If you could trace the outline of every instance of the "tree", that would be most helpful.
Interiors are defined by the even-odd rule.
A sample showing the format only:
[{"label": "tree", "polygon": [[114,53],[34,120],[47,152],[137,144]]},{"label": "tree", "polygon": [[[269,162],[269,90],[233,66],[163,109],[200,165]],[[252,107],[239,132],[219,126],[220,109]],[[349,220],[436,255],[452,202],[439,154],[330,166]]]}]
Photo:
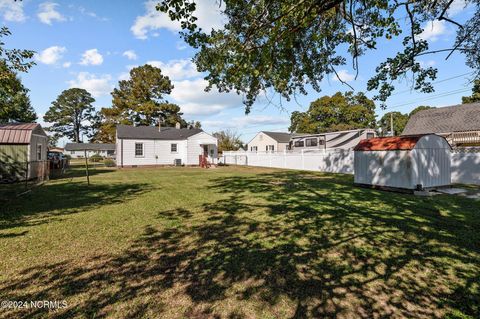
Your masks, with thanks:
[{"label": "tree", "polygon": [[289,128],[290,132],[305,133],[319,133],[331,131],[335,131],[364,128],[375,128],[375,103],[369,99],[362,93],[353,94],[353,92],[347,92],[344,94],[338,92],[332,96],[324,96],[311,103],[309,109],[305,112],[292,111],[291,120],[291,125]]},{"label": "tree", "polygon": [[478,79],[474,81],[474,85],[472,89],[472,95],[470,96],[466,96],[462,97],[462,104],[480,102],[480,79]]},{"label": "tree", "polygon": [[219,153],[223,153],[225,151],[236,151],[240,149],[241,148],[243,148],[244,144],[241,140],[240,137],[237,132],[230,130],[226,130],[214,133],[213,132],[213,136],[217,138],[218,142],[218,151]]},{"label": "tree", "polygon": [[410,112],[408,116],[409,116],[409,118],[411,117],[418,112],[424,110],[426,110],[431,109],[436,107],[426,106],[419,106],[417,107]]},{"label": "tree", "polygon": [[[431,81],[435,79],[437,72],[435,68],[421,65],[419,59],[426,55],[445,53],[448,59],[455,51],[465,55],[467,65],[480,73],[480,53],[478,49],[480,18],[478,0],[466,0],[465,5],[473,4],[475,12],[469,20],[457,22],[448,16],[453,0],[427,0],[405,1],[371,0],[307,0],[249,1],[235,0],[218,2],[225,5],[222,11],[225,23],[219,30],[202,30],[196,23],[196,3],[192,0],[162,0],[156,8],[168,14],[171,19],[179,21],[183,29],[182,36],[187,43],[198,51],[194,58],[198,70],[207,73],[206,78],[209,82],[209,88],[215,86],[221,91],[234,91],[244,93],[247,114],[257,96],[269,88],[288,99],[297,92],[306,94],[306,85],[311,85],[316,91],[320,91],[320,83],[328,75],[337,73],[337,69],[351,60],[354,69],[359,72],[359,57],[370,51],[376,50],[384,42],[398,39],[402,44],[402,50],[379,64],[374,75],[368,82],[368,89],[377,91],[375,98],[383,102],[389,97],[394,89],[392,82],[411,75],[415,90],[426,93],[434,91]],[[431,20],[449,23],[457,29],[456,41],[447,49],[430,50],[428,42],[420,36],[424,29],[431,28]]]},{"label": "tree", "polygon": [[0,122],[34,122],[37,118],[36,114],[30,103],[30,99],[28,95],[29,90],[25,88],[18,77],[8,67],[4,61],[0,61],[0,73],[4,76],[0,76]]},{"label": "tree", "polygon": [[164,98],[164,95],[170,94],[173,88],[170,79],[162,74],[160,69],[147,64],[142,66],[134,68],[130,71],[130,79],[119,81],[119,87],[114,89],[112,93],[112,108],[105,113],[106,116],[116,119],[117,122],[127,122],[124,124],[145,125],[157,125],[160,120],[164,125],[181,120],[181,116],[180,109],[177,105],[168,103]]},{"label": "tree", "polygon": [[[48,146],[49,148],[53,148],[57,147],[58,141],[60,137],[58,134],[49,134],[48,137]],[[48,132],[48,129],[45,130]]]},{"label": "tree", "polygon": [[191,127],[197,129],[201,129],[201,123],[202,122],[198,121],[191,120],[191,121],[187,123],[187,127]]},{"label": "tree", "polygon": [[50,132],[54,132],[60,136],[68,138],[75,142],[81,142],[81,134],[89,136],[91,133],[91,129],[90,125],[95,118],[95,110],[92,104],[95,100],[90,93],[83,89],[77,88],[71,88],[62,92],[52,104],[51,106],[44,116],[45,121],[53,124],[49,129]]},{"label": "tree", "polygon": [[21,72],[26,72],[36,63],[30,60],[33,58],[35,52],[31,50],[10,49],[6,49],[3,42],[2,38],[3,38],[12,34],[6,26],[0,28],[0,64],[2,64],[0,71],[0,79],[9,78],[16,75],[16,71]]},{"label": "tree", "polygon": [[409,119],[409,115],[401,113],[402,112],[388,112],[383,115],[378,124],[378,126],[382,129],[382,133],[385,135],[386,132],[390,132],[391,130],[391,114],[393,117],[393,124],[394,130],[393,135],[396,136],[401,135]]}]

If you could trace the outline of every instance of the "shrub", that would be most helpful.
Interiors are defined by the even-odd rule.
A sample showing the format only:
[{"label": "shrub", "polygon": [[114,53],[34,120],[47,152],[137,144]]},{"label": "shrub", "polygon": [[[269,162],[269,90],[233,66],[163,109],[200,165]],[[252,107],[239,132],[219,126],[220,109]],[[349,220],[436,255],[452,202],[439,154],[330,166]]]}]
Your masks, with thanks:
[{"label": "shrub", "polygon": [[103,160],[103,157],[98,154],[95,154],[93,155],[88,159],[92,162],[99,162]]},{"label": "shrub", "polygon": [[115,167],[116,165],[115,161],[111,159],[105,159],[104,161],[104,165],[107,167]]}]

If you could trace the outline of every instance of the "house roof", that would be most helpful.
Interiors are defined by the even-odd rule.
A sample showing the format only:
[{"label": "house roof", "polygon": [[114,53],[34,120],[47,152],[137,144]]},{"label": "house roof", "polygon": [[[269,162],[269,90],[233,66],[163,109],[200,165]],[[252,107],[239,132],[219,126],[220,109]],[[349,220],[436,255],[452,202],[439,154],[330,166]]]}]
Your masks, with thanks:
[{"label": "house roof", "polygon": [[403,135],[439,133],[448,133],[462,131],[480,131],[480,103],[473,103],[471,104],[465,104],[419,111],[410,118],[403,132]]},{"label": "house roof", "polygon": [[99,143],[67,143],[65,146],[65,150],[68,151],[83,151],[85,150],[92,151],[111,150],[115,150],[115,144]]},{"label": "house roof", "polygon": [[46,136],[46,134],[39,123],[8,123],[6,124],[0,124],[0,144],[29,144],[31,139],[32,134],[37,134],[41,135]]},{"label": "house roof", "polygon": [[204,131],[200,129],[191,128],[193,129],[183,128],[179,129],[167,127],[162,127],[160,132],[158,127],[150,126],[141,126],[117,125],[117,138],[122,139],[147,139],[170,140],[184,140],[191,136],[195,135],[202,132]]},{"label": "house roof", "polygon": [[261,132],[270,137],[279,143],[289,143],[289,142],[292,135],[293,134],[281,132],[277,132],[261,131]]},{"label": "house roof", "polygon": [[398,150],[412,150],[418,142],[424,135],[412,135],[408,136],[388,137],[381,137],[366,139],[361,140],[354,149],[354,151],[375,151]]}]

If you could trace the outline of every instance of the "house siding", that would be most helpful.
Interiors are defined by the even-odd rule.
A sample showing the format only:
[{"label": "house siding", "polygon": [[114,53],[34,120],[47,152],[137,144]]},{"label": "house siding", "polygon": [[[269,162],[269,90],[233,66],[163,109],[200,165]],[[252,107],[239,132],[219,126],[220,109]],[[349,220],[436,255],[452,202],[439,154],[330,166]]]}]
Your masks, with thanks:
[{"label": "house siding", "polygon": [[248,147],[247,151],[251,151],[251,147],[253,146],[257,146],[257,150],[260,152],[265,152],[266,150],[266,146],[269,145],[274,145],[274,152],[282,152],[287,149],[288,145],[288,143],[280,143],[266,134],[262,132],[260,132],[248,143]]},{"label": "house siding", "polygon": [[[203,155],[203,149],[202,144],[209,144],[209,155],[212,148],[214,152],[213,157],[216,158],[218,157],[217,150],[217,139],[210,135],[204,132],[202,132],[188,138],[187,155],[187,165],[199,165],[199,155]],[[209,156],[210,161],[214,160]],[[213,144],[216,147],[212,147]]]},{"label": "house siding", "polygon": [[[120,139],[117,145],[117,150],[119,165],[127,166],[160,165],[173,165],[176,158],[177,159],[181,159],[183,164],[185,164],[187,160],[187,144],[185,140],[153,140],[131,139]],[[143,143],[143,157],[135,156],[135,143]],[[177,152],[173,153],[171,151],[171,144],[177,144]],[[123,155],[121,149],[122,145],[123,140]]]}]

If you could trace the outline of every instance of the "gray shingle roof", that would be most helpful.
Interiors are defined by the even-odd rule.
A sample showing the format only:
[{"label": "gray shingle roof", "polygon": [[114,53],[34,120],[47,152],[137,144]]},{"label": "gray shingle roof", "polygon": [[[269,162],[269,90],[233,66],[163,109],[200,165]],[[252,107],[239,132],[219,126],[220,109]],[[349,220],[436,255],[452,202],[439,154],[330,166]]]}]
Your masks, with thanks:
[{"label": "gray shingle roof", "polygon": [[110,150],[115,150],[115,144],[99,143],[67,143],[65,146],[65,150],[68,151],[78,151],[89,150],[93,151]]},{"label": "gray shingle roof", "polygon": [[183,128],[179,129],[167,127],[162,127],[160,132],[158,127],[148,126],[137,126],[137,127],[126,125],[117,125],[117,137],[121,139],[147,139],[170,140],[182,140],[199,133],[204,131],[200,129],[191,128],[193,129]]},{"label": "gray shingle roof", "polygon": [[409,120],[402,134],[403,135],[425,134],[432,133],[448,133],[462,131],[480,131],[480,103],[473,103],[471,104],[464,104],[447,107],[444,107],[420,111],[412,116]]},{"label": "gray shingle roof", "polygon": [[291,134],[289,133],[277,132],[261,131],[265,134],[280,143],[289,143],[291,136]]}]

